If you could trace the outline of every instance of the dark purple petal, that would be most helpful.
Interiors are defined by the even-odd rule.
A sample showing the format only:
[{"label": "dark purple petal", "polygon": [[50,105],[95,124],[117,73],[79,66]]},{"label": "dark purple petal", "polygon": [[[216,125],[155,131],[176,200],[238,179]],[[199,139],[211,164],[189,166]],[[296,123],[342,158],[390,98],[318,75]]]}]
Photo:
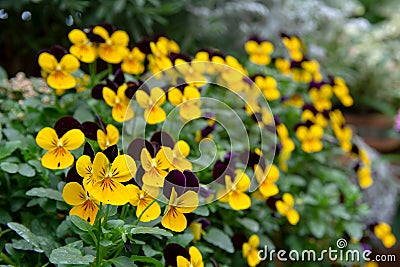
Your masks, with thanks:
[{"label": "dark purple petal", "polygon": [[189,260],[190,262],[190,255],[187,249],[175,243],[171,243],[165,246],[163,251],[165,262],[165,266],[168,266],[177,267],[177,258],[178,256],[182,256]]},{"label": "dark purple petal", "polygon": [[74,164],[70,169],[67,174],[65,180],[66,183],[74,182],[78,182],[79,184],[83,185],[83,177],[80,176],[77,172],[76,165]]},{"label": "dark purple petal", "polygon": [[141,85],[141,83],[140,82],[136,82],[131,81],[127,82],[127,89],[125,91],[125,96],[130,99],[133,99],[136,92]]},{"label": "dark purple petal", "polygon": [[219,266],[216,261],[212,258],[209,259],[211,263],[213,266],[214,267],[219,267]]},{"label": "dark purple petal", "polygon": [[117,93],[119,85],[115,82],[110,80],[111,79],[106,78],[105,80],[106,82],[106,86],[113,90],[116,94]]},{"label": "dark purple petal", "polygon": [[86,137],[92,140],[98,141],[97,140],[97,131],[99,128],[99,127],[96,123],[92,122],[84,122],[82,125],[82,130]]},{"label": "dark purple petal", "polygon": [[246,167],[248,167],[252,168],[256,165],[259,165],[264,168],[265,166],[265,159],[253,151],[246,151],[242,153],[241,153],[239,157],[242,163],[246,165]]},{"label": "dark purple petal", "polygon": [[82,128],[81,124],[77,120],[70,116],[67,116],[60,119],[56,122],[54,126],[54,130],[56,131],[59,138],[60,138],[67,132],[72,129],[82,129]]},{"label": "dark purple petal", "polygon": [[266,200],[266,204],[271,210],[275,211],[277,210],[276,207],[276,203],[278,200],[278,198],[274,197],[270,197]]},{"label": "dark purple petal", "polygon": [[106,86],[103,84],[96,84],[93,88],[91,92],[91,94],[94,99],[103,100],[103,88]]},{"label": "dark purple petal", "polygon": [[141,188],[142,188],[143,184],[143,180],[142,180],[144,173],[145,175],[145,171],[142,166],[141,164],[137,169],[135,176],[135,178],[130,180],[131,181],[133,181],[134,180],[137,185]]},{"label": "dark purple petal", "polygon": [[232,180],[235,176],[235,172],[233,166],[229,164],[224,163],[219,160],[215,163],[213,170],[213,179],[219,183],[221,184],[225,184],[225,176],[227,175],[231,177]]},{"label": "dark purple petal", "polygon": [[177,192],[178,197],[183,194],[186,186],[186,178],[184,174],[178,170],[173,170],[169,172],[165,178],[163,188],[163,194],[169,199],[171,195],[172,189],[172,187],[174,187],[176,192]]},{"label": "dark purple petal", "polygon": [[124,244],[125,250],[129,252],[132,251],[133,248],[131,242],[129,238],[128,238],[126,242]]},{"label": "dark purple petal", "polygon": [[150,155],[153,159],[155,156],[155,150],[152,144],[148,141],[142,138],[136,138],[130,143],[127,149],[127,154],[131,156],[133,158],[138,161],[140,161],[140,156],[143,148],[146,148],[150,154]]},{"label": "dark purple petal", "polygon": [[174,147],[175,143],[174,139],[166,132],[162,131],[156,131],[152,136],[150,140],[152,143],[154,142],[159,144],[159,146],[166,146],[172,148]]},{"label": "dark purple petal", "polygon": [[305,103],[302,108],[302,111],[309,110],[315,115],[319,112],[317,110],[312,103]]},{"label": "dark purple petal", "polygon": [[211,226],[211,222],[205,218],[200,218],[199,217],[198,222],[202,224],[202,229],[205,230],[210,226]]},{"label": "dark purple petal", "polygon": [[214,192],[213,190],[204,188],[205,187],[200,187],[199,193],[203,198],[207,198],[213,194]]},{"label": "dark purple petal", "polygon": [[323,81],[319,82],[317,82],[313,80],[309,83],[309,85],[308,89],[310,89],[315,88],[319,90],[322,86],[323,85],[327,83]]},{"label": "dark purple petal", "polygon": [[63,47],[59,45],[54,45],[48,49],[48,52],[54,56],[57,60],[59,63],[63,56],[67,54],[67,50]]},{"label": "dark purple petal", "polygon": [[94,158],[95,158],[95,154],[93,149],[91,145],[89,144],[91,143],[85,142],[84,148],[83,151],[83,155],[86,155],[90,157],[92,162],[93,162]]},{"label": "dark purple petal", "polygon": [[261,38],[261,37],[257,35],[253,35],[247,40],[251,40],[255,41],[260,44],[261,43],[264,41],[266,41],[266,40]]},{"label": "dark purple petal", "polygon": [[120,68],[118,69],[117,69],[114,75],[114,82],[119,86],[120,86],[125,83],[125,77],[123,72]]},{"label": "dark purple petal", "polygon": [[358,155],[359,155],[359,149],[357,145],[353,144],[352,147],[351,151],[355,154]]},{"label": "dark purple petal", "polygon": [[236,250],[242,250],[242,247],[245,242],[247,242],[247,238],[245,234],[243,233],[237,233],[239,234],[234,234],[232,238],[231,238],[233,245],[235,249]]},{"label": "dark purple petal", "polygon": [[190,62],[191,60],[190,56],[187,55],[182,53],[177,53],[171,52],[169,55],[169,60],[170,58],[171,62],[176,63],[174,62],[178,59],[181,59],[187,62]]},{"label": "dark purple petal", "polygon": [[207,126],[201,130],[201,136],[204,138],[208,136],[210,134],[215,130],[215,124],[211,125],[213,126]]},{"label": "dark purple petal", "polygon": [[200,189],[199,186],[199,181],[197,177],[192,171],[188,170],[184,170],[183,173],[186,178],[186,186],[185,191],[187,191],[191,190],[196,192],[197,193],[198,193]]},{"label": "dark purple petal", "polygon": [[112,163],[118,155],[119,153],[119,149],[118,151],[117,145],[113,145],[109,147],[104,150],[103,152],[106,156],[108,159],[110,163]]},{"label": "dark purple petal", "polygon": [[144,38],[135,44],[136,48],[137,46],[141,52],[147,55],[151,54],[150,42],[153,41],[149,38]]}]

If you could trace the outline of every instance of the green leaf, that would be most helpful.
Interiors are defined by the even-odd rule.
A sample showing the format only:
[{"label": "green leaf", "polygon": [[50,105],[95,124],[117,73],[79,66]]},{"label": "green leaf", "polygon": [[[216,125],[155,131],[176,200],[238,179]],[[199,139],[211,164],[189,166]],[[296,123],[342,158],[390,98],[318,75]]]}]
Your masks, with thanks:
[{"label": "green leaf", "polygon": [[318,221],[314,220],[310,220],[308,223],[309,227],[310,230],[313,235],[317,238],[322,238],[324,235],[326,231],[326,223],[320,220]]},{"label": "green leaf", "polygon": [[133,267],[137,266],[137,265],[133,263],[133,260],[127,257],[123,256],[119,256],[119,257],[109,260],[115,267]]},{"label": "green leaf", "polygon": [[357,240],[361,239],[363,233],[362,233],[364,228],[364,224],[357,222],[345,222],[344,224],[344,228],[351,238],[353,238]]},{"label": "green leaf", "polygon": [[18,171],[18,165],[13,163],[6,162],[2,162],[0,165],[0,168],[4,171],[8,173],[14,174],[15,173]]},{"label": "green leaf", "polygon": [[123,226],[124,225],[124,221],[122,220],[116,219],[118,220],[111,220],[107,221],[105,226],[106,226],[107,229],[115,229]]},{"label": "green leaf", "polygon": [[78,228],[83,231],[87,232],[91,229],[91,225],[85,220],[77,216],[73,215],[70,217],[71,222]]},{"label": "green leaf", "polygon": [[37,252],[43,252],[43,250],[40,245],[40,238],[34,234],[27,228],[23,225],[18,223],[12,222],[11,222],[7,224],[8,227],[14,231],[26,241],[33,246],[33,249]]},{"label": "green leaf", "polygon": [[88,255],[82,256],[81,251],[75,248],[65,246],[53,250],[50,255],[50,262],[54,264],[84,264],[88,265],[90,263],[94,262],[94,256],[90,255]]},{"label": "green leaf", "polygon": [[161,229],[157,227],[146,227],[138,226],[130,230],[130,233],[133,234],[151,234],[160,235],[168,237],[172,237],[173,235],[169,232],[163,229]]},{"label": "green leaf", "polygon": [[150,263],[157,267],[164,267],[164,265],[156,259],[143,256],[133,255],[131,258],[133,262],[139,262]]},{"label": "green leaf", "polygon": [[4,79],[8,79],[8,77],[7,73],[4,68],[0,66],[0,81],[1,83]]},{"label": "green leaf", "polygon": [[216,228],[211,228],[204,236],[204,240],[205,240],[211,244],[220,248],[230,253],[234,253],[234,248],[230,238],[222,231]]},{"label": "green leaf", "polygon": [[19,166],[18,173],[22,175],[23,176],[27,177],[31,177],[35,176],[36,173],[34,169],[29,165],[25,163],[21,163],[23,164],[19,164]]},{"label": "green leaf", "polygon": [[252,232],[258,232],[260,227],[259,226],[258,222],[252,219],[246,218],[242,218],[237,220],[239,223]]},{"label": "green leaf", "polygon": [[156,255],[160,255],[163,254],[159,251],[154,249],[150,246],[148,245],[143,245],[142,248],[144,254],[148,257],[152,257]]},{"label": "green leaf", "polygon": [[55,200],[60,201],[64,201],[62,197],[61,191],[60,193],[59,191],[52,189],[48,188],[36,187],[38,188],[33,188],[26,192],[26,195],[29,196],[33,196],[46,198]]},{"label": "green leaf", "polygon": [[20,141],[9,141],[4,144],[5,145],[0,145],[0,159],[6,158],[7,157],[13,153],[14,151],[18,149],[21,143]]},{"label": "green leaf", "polygon": [[208,210],[207,206],[203,205],[205,206],[200,206],[191,213],[193,213],[197,215],[206,217],[209,216],[209,208]]},{"label": "green leaf", "polygon": [[171,243],[176,243],[184,247],[185,247],[192,241],[194,237],[192,233],[188,232],[190,233],[187,233],[176,235],[168,239],[168,242]]}]

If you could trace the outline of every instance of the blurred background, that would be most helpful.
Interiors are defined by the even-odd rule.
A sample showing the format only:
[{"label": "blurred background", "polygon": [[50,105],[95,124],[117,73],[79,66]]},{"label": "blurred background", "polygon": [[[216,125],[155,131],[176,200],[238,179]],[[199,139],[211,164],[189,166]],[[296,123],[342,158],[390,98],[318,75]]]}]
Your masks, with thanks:
[{"label": "blurred background", "polygon": [[[344,110],[348,120],[366,143],[381,153],[378,160],[383,159],[391,164],[382,166],[395,175],[399,173],[400,163],[400,144],[399,133],[393,129],[394,119],[400,104],[400,1],[396,0],[252,0],[247,1],[239,0],[172,0],[168,1],[156,0],[68,0],[0,0],[0,78],[13,77],[19,72],[25,72],[28,77],[41,76],[37,60],[38,51],[53,44],[59,44],[65,47],[71,46],[66,36],[73,28],[82,28],[104,22],[109,22],[128,32],[133,42],[158,34],[165,34],[178,42],[185,53],[192,54],[197,50],[205,47],[219,49],[224,53],[231,54],[243,59],[246,55],[242,46],[250,36],[256,34],[273,42],[279,50],[281,33],[299,36],[307,46],[307,55],[318,60],[326,72],[336,76],[342,76],[348,84],[355,102],[354,107]],[[400,216],[396,217],[395,225],[400,225]],[[400,229],[394,228],[398,237]]]}]

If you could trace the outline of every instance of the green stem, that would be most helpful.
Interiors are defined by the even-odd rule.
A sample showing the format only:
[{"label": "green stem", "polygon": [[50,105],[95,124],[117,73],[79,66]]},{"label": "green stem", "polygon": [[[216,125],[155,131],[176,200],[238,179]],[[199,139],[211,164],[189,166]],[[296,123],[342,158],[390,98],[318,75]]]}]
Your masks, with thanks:
[{"label": "green stem", "polygon": [[110,76],[111,74],[112,76],[113,72],[112,64],[108,63],[108,72]]},{"label": "green stem", "polygon": [[[100,249],[101,231],[101,222],[102,216],[99,216],[98,219],[98,231],[97,235],[96,250],[96,265],[97,267],[100,266],[101,260]],[[102,202],[100,202],[99,209],[100,213],[102,210]]]},{"label": "green stem", "polygon": [[118,243],[118,247],[114,255],[114,258],[118,257],[122,251],[124,247],[124,243],[120,243],[119,245]]},{"label": "green stem", "polygon": [[136,221],[135,221],[134,225],[138,225],[139,222],[144,213],[157,201],[158,197],[154,199],[153,199],[151,203],[147,206],[146,207],[140,214]]},{"label": "green stem", "polygon": [[7,255],[2,252],[0,254],[0,261],[3,261],[8,264],[13,266],[17,266],[16,265]]},{"label": "green stem", "polygon": [[94,63],[89,63],[90,80],[90,84],[93,86],[95,84],[96,70],[96,66],[97,68],[96,62],[92,62]]},{"label": "green stem", "polygon": [[125,220],[129,210],[129,204],[125,204],[122,209],[120,217],[121,220]]}]

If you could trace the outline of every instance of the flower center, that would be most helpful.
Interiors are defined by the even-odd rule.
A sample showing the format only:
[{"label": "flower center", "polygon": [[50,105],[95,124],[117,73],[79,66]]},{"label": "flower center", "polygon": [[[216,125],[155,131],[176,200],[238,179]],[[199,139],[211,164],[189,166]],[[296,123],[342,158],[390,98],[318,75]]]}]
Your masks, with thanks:
[{"label": "flower center", "polygon": [[156,159],[154,158],[152,158],[151,164],[153,168],[157,166],[156,161]]},{"label": "flower center", "polygon": [[62,143],[60,139],[59,138],[57,146],[60,147],[62,147]]},{"label": "flower center", "polygon": [[112,40],[111,39],[107,39],[106,42],[107,45],[112,45]]},{"label": "flower center", "polygon": [[139,199],[143,199],[144,198],[144,194],[142,193],[140,193]]},{"label": "flower center", "polygon": [[61,71],[61,69],[62,69],[60,64],[57,64],[56,69],[56,71]]}]

